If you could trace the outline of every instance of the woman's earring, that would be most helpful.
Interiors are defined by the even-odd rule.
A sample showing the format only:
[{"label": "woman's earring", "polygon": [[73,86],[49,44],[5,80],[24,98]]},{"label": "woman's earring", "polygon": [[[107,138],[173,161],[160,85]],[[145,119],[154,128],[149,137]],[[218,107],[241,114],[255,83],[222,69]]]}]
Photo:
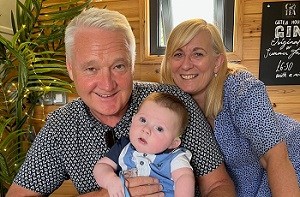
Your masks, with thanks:
[{"label": "woman's earring", "polygon": [[217,73],[214,73],[214,77],[216,78],[217,77]]}]

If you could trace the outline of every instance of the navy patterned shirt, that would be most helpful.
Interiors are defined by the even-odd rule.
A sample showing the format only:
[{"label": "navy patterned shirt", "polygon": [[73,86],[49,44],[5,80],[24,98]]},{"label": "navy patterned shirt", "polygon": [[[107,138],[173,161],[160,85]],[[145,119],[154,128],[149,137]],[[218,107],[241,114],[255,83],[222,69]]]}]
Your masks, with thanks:
[{"label": "navy patterned shirt", "polygon": [[214,133],[223,153],[228,170],[235,184],[237,191],[239,197],[271,197],[271,193],[269,188],[266,171],[261,166],[259,162],[260,157],[277,144],[284,140],[287,142],[289,155],[298,175],[298,181],[300,184],[300,123],[284,115],[274,112],[272,105],[270,101],[264,84],[247,71],[243,71],[228,76],[224,86],[224,91],[223,108],[216,118],[215,123]]},{"label": "navy patterned shirt", "polygon": [[106,144],[105,137],[105,133],[112,129],[116,137],[127,136],[131,122],[131,118],[137,111],[139,105],[144,98],[152,92],[166,92],[178,96],[185,104],[189,112],[190,122],[182,139],[182,145],[190,150],[193,155],[191,162],[193,168],[196,176],[202,176],[216,169],[223,161],[223,157],[221,154],[210,127],[202,113],[192,98],[174,86],[154,83],[139,82],[135,82],[129,106],[125,114],[117,125],[113,128],[103,124],[96,119],[90,112],[89,108],[85,105],[81,99],[75,100],[49,114],[46,123],[37,136],[28,153],[26,159],[14,180],[15,183],[33,191],[46,195],[50,194],[61,185],[64,180],[71,179],[80,194],[91,192],[99,189],[92,172],[95,163],[107,153],[109,149]]}]

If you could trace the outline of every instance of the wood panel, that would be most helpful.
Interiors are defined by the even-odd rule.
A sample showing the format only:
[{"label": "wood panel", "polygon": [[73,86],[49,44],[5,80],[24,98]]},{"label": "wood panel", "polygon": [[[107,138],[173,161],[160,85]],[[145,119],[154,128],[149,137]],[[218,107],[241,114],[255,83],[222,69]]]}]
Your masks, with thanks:
[{"label": "wood panel", "polygon": [[247,38],[247,37],[243,39],[243,48],[244,46],[243,53],[243,61],[246,60],[257,60],[259,59],[260,47],[260,37],[251,37]]},{"label": "wood panel", "polygon": [[242,64],[247,67],[247,69],[257,77],[259,76],[259,70],[258,66],[259,68],[258,64],[259,66],[259,61],[255,59],[256,60],[243,60]]},{"label": "wood panel", "polygon": [[252,14],[250,15],[244,15],[243,32],[243,38],[260,37],[261,35],[261,31],[262,15],[260,14]]}]

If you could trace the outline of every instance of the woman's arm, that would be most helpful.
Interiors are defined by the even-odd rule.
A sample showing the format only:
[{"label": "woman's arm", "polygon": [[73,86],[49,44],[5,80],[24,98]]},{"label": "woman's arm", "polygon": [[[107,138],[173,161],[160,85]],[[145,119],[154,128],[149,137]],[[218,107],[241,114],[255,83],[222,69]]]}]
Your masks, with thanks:
[{"label": "woman's arm", "polygon": [[206,175],[202,176],[198,178],[198,183],[202,197],[209,197],[211,196],[216,197],[232,197],[236,196],[236,193],[234,184],[226,170],[225,165],[221,164],[219,167]]},{"label": "woman's arm", "polygon": [[300,196],[300,192],[297,178],[294,167],[289,159],[287,148],[285,142],[281,142],[273,147],[262,156],[260,160],[261,165],[265,168],[267,172],[269,185],[273,196],[286,196],[284,197],[291,196]]}]

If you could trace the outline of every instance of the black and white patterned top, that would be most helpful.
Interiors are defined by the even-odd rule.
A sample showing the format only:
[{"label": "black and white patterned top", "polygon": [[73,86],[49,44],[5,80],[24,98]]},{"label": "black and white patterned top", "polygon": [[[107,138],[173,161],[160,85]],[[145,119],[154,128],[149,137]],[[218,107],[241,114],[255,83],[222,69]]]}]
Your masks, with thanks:
[{"label": "black and white patterned top", "polygon": [[193,156],[191,162],[194,171],[197,176],[201,176],[206,174],[217,168],[223,161],[223,157],[221,154],[210,127],[206,121],[204,116],[192,98],[178,89],[177,87],[169,85],[163,85],[155,83],[135,82],[129,106],[125,114],[117,125],[113,128],[103,124],[93,117],[88,108],[81,99],[77,99],[49,114],[46,123],[37,136],[29,151],[26,159],[15,178],[14,182],[26,188],[42,194],[47,195],[51,193],[61,185],[64,180],[71,179],[80,194],[91,192],[100,189],[92,175],[94,164],[109,151],[105,139],[105,133],[112,128],[116,137],[119,138],[128,134],[132,116],[136,113],[139,105],[144,98],[152,92],[167,92],[178,96],[186,105],[188,109],[190,117],[190,124],[188,125],[186,134],[182,138],[183,146],[187,148],[191,151]]}]

